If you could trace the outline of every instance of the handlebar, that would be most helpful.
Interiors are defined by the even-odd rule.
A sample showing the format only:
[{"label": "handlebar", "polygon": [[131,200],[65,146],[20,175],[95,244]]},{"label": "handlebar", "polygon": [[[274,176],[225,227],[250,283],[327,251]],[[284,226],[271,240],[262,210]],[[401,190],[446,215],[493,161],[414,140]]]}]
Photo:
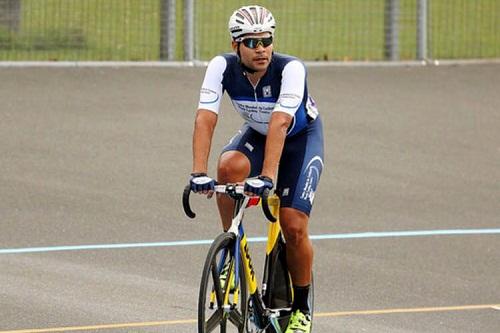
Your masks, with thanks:
[{"label": "handlebar", "polygon": [[[233,184],[228,184],[222,185],[215,185],[214,192],[219,193],[223,193],[228,195],[235,199],[237,199],[248,195],[245,194],[243,185]],[[191,191],[189,183],[184,189],[183,193],[182,202],[185,214],[190,218],[195,218],[196,214],[192,211],[189,200]],[[266,189],[261,197],[262,208],[265,216],[271,222],[276,222],[277,220],[273,215],[270,210],[268,201],[269,191],[270,190]]]}]

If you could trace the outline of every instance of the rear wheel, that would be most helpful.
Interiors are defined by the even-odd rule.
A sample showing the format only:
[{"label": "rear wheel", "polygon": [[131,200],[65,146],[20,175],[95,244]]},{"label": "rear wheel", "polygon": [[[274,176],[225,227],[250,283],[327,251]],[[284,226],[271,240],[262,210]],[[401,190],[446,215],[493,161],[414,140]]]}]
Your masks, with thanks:
[{"label": "rear wheel", "polygon": [[[236,332],[240,333],[244,332],[247,312],[247,292],[245,280],[241,267],[236,268],[234,252],[234,247],[236,236],[231,233],[223,233],[216,238],[212,244],[207,256],[203,270],[200,286],[198,306],[198,333],[205,333],[216,332],[229,333]],[[226,279],[229,283],[221,282],[221,272],[224,266],[229,267],[228,275]],[[234,289],[235,284],[230,281],[234,276],[235,269],[239,269],[239,282]]]},{"label": "rear wheel", "polygon": [[[268,287],[264,295],[264,300],[269,307],[274,309],[291,308],[293,301],[293,286],[291,278],[288,272],[286,256],[286,243],[280,239],[266,259],[266,269],[269,274],[265,283]],[[311,318],[312,321],[314,310],[314,280],[312,275],[311,278],[311,283],[308,298],[308,302]],[[286,330],[291,313],[289,313],[279,318],[279,324],[283,332]],[[273,333],[276,331],[272,328],[268,328],[265,333]]]},{"label": "rear wheel", "polygon": [[314,275],[315,274],[311,273],[311,282],[310,289],[308,297],[308,302],[310,311],[311,319],[311,331],[312,333],[312,328],[314,312]]}]

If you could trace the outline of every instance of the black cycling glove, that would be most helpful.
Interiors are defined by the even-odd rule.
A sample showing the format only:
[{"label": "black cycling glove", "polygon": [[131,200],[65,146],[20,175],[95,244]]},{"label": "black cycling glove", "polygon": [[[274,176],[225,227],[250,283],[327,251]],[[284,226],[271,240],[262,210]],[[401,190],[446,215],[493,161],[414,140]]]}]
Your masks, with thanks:
[{"label": "black cycling glove", "polygon": [[191,174],[190,183],[191,191],[196,192],[204,192],[213,191],[214,189],[215,184],[215,180],[209,177],[208,177],[206,173],[193,173]]},{"label": "black cycling glove", "polygon": [[244,191],[252,193],[256,195],[261,196],[264,192],[267,188],[267,190],[271,190],[273,187],[273,183],[272,179],[266,176],[260,176],[252,178],[248,178],[245,182],[244,187]]}]

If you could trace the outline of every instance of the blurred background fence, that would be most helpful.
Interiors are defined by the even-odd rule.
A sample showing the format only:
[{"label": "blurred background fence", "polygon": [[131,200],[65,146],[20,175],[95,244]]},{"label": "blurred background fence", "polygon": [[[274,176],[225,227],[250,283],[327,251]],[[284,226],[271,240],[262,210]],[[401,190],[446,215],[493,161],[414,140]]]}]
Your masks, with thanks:
[{"label": "blurred background fence", "polygon": [[[227,30],[227,21],[233,10],[254,1],[221,0],[217,1],[207,0],[0,0],[0,61],[65,61],[148,61],[171,60],[208,60],[218,53],[230,51],[230,39]],[[293,54],[307,60],[351,61],[490,58],[500,58],[500,0],[261,0],[256,2],[271,10],[277,21],[275,48],[280,52]]]}]

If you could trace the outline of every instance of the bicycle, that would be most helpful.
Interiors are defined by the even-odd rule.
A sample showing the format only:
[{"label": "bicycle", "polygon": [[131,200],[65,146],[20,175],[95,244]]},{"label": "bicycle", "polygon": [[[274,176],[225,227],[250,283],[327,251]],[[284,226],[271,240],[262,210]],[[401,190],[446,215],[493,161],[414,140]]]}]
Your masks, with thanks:
[{"label": "bicycle", "polygon": [[[227,333],[228,325],[232,324],[238,333],[282,333],[286,328],[290,316],[293,299],[292,281],[287,268],[286,257],[286,244],[279,225],[279,198],[275,193],[270,197],[267,190],[261,198],[248,196],[244,193],[242,185],[235,184],[215,185],[215,192],[231,197],[236,203],[230,228],[215,238],[207,254],[201,278],[198,303],[198,333],[211,333],[219,326],[220,332]],[[264,213],[269,221],[264,269],[262,281],[262,292],[258,289],[257,276],[252,260],[243,226],[243,217],[245,209],[259,204],[260,202]],[[194,218],[195,214],[191,209],[189,200],[190,190],[189,184],[184,190],[183,197],[183,207],[187,217]],[[312,317],[313,314],[314,284],[311,280],[311,289],[308,301]]]}]

